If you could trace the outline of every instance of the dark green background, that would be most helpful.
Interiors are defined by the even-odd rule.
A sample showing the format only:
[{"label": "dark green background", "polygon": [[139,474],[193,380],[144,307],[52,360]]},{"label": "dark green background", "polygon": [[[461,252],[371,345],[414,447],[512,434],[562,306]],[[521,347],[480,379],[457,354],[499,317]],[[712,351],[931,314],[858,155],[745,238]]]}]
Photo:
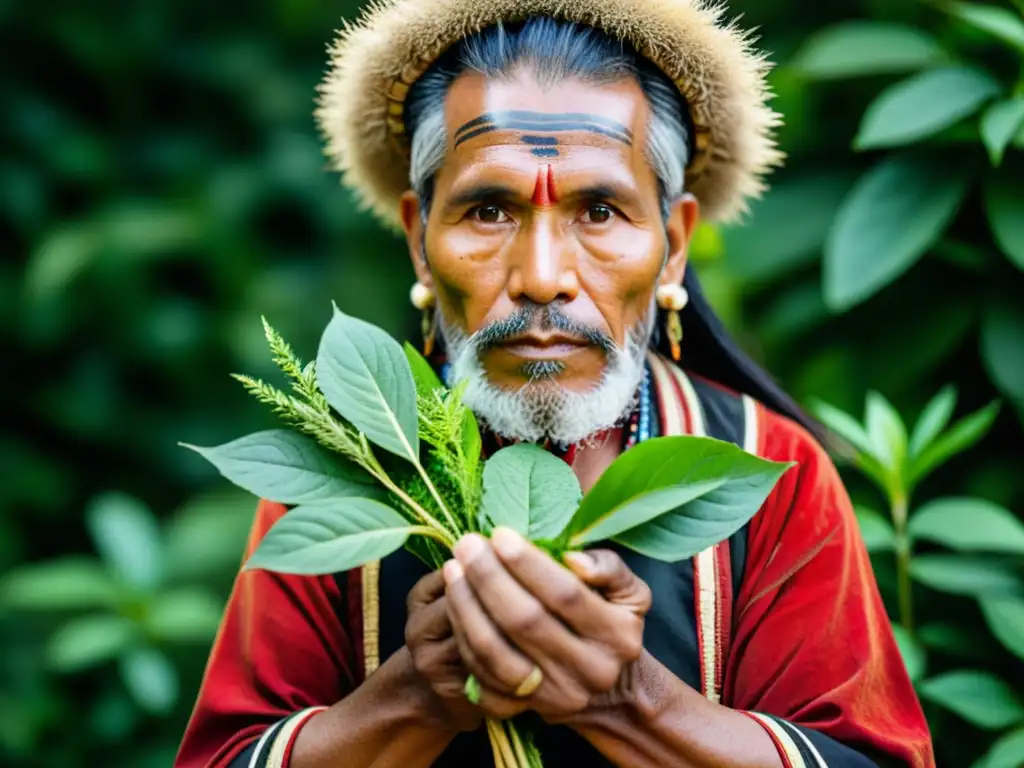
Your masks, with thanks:
[{"label": "dark green background", "polygon": [[[0,229],[5,253],[0,263],[0,571],[97,550],[87,524],[89,508],[145,506],[162,526],[163,581],[116,605],[137,630],[130,643],[160,650],[126,670],[101,650],[76,669],[46,642],[76,611],[5,609],[0,614],[0,760],[24,766],[169,766],[194,698],[212,637],[210,607],[227,596],[254,506],[177,441],[213,445],[273,423],[227,374],[270,374],[260,322],[262,313],[308,358],[329,315],[331,301],[398,334],[415,335],[416,321],[405,300],[412,277],[402,243],[357,209],[325,163],[310,113],[332,32],[359,4],[287,0],[261,2],[0,0]],[[1024,276],[992,241],[979,185],[963,200],[947,237],[890,285],[845,312],[827,307],[822,294],[822,246],[838,206],[860,174],[887,156],[885,151],[856,152],[850,147],[866,105],[900,74],[820,82],[787,66],[811,34],[845,18],[896,20],[934,35],[955,57],[985,67],[1010,92],[1021,73],[1020,52],[923,4],[902,0],[824,3],[807,0],[733,0],[745,26],[760,26],[763,45],[782,66],[771,77],[787,124],[780,137],[790,161],[743,230],[701,229],[692,257],[723,317],[751,352],[803,403],[814,396],[859,415],[867,389],[881,390],[910,419],[943,383],[958,385],[961,414],[1002,396],[1006,404],[991,435],[924,485],[921,500],[943,494],[980,495],[1019,512],[1024,499],[1021,420],[1024,398]],[[967,665],[996,671],[1016,690],[1024,690],[1021,664],[987,636],[972,600],[921,590],[918,612],[958,629],[961,651],[930,650],[929,670]],[[930,706],[941,765],[970,765],[996,735]],[[922,148],[925,168],[970,167],[980,179],[990,172],[972,119]],[[154,534],[138,522],[112,534],[105,563],[138,557]],[[165,594],[185,595],[178,631],[148,624],[147,611]],[[1010,148],[1000,178],[1024,187],[1020,149]],[[882,499],[851,473],[850,489],[857,500],[882,509]],[[888,598],[892,579],[888,557],[879,557],[878,578]]]}]

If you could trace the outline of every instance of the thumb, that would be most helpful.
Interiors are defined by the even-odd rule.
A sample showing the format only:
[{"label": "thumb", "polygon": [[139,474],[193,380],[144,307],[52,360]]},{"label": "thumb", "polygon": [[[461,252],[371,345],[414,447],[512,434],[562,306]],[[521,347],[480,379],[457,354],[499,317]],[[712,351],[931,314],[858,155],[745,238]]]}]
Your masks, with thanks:
[{"label": "thumb", "polygon": [[566,564],[584,583],[601,593],[609,602],[629,608],[642,615],[649,610],[651,603],[651,594],[648,585],[630,569],[618,554],[609,550],[594,550],[586,552],[569,552],[564,557]]}]

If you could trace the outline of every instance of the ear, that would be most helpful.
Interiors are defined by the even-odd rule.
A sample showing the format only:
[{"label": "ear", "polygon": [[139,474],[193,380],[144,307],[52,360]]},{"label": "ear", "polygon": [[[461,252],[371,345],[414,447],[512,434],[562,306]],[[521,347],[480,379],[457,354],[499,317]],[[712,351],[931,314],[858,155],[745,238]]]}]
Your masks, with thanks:
[{"label": "ear", "polygon": [[685,193],[671,204],[668,218],[665,225],[668,242],[666,263],[659,280],[659,285],[677,285],[682,282],[687,262],[689,246],[699,219],[699,203],[692,194]]},{"label": "ear", "polygon": [[418,281],[428,287],[433,287],[433,280],[424,250],[425,230],[422,214],[421,201],[417,193],[408,189],[400,198],[400,216],[403,229],[405,233],[410,258]]}]

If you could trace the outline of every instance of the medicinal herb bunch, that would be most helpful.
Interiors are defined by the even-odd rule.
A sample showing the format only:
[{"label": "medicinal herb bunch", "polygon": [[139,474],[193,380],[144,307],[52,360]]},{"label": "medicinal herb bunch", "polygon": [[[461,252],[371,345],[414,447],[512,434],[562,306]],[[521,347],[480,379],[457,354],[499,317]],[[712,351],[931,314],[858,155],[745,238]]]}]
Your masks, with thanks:
[{"label": "medicinal herb bunch", "polygon": [[[280,335],[264,319],[264,328],[273,359],[290,382],[290,393],[246,376],[235,376],[254,397],[273,408],[292,429],[266,430],[211,449],[189,446],[211,461],[225,477],[259,497],[293,506],[270,530],[244,567],[311,575],[339,573],[382,558],[404,546],[433,568],[441,566],[460,537],[473,531],[487,535],[497,526],[510,527],[554,556],[612,540],[647,556],[670,562],[686,559],[730,536],[751,518],[789,465],[763,460],[728,443],[701,437],[667,436],[645,441],[617,458],[585,496],[570,466],[536,445],[522,444],[505,447],[485,460],[477,420],[463,402],[464,382],[446,388],[426,361],[408,344],[404,348],[379,328],[335,309],[313,362],[304,365]],[[532,739],[513,724],[486,722],[498,768],[534,768],[542,764]],[[465,690],[469,699],[479,699],[479,683],[470,677]]]}]

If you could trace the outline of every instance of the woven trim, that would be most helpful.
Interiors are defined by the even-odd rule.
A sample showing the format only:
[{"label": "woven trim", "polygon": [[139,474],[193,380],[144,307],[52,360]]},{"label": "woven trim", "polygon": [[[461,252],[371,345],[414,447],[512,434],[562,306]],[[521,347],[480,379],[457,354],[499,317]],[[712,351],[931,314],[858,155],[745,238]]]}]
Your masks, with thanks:
[{"label": "woven trim", "polygon": [[813,743],[797,726],[791,724],[790,729],[801,741],[813,757],[817,768],[828,768],[827,763]]},{"label": "woven trim", "polygon": [[687,434],[687,428],[686,415],[679,397],[675,396],[674,378],[667,363],[657,354],[649,351],[648,360],[655,383],[655,390],[658,400],[661,418],[661,434],[665,436]]},{"label": "woven trim", "polygon": [[366,678],[378,668],[380,662],[379,653],[379,593],[380,561],[374,561],[364,565],[361,570],[361,598],[363,625],[363,639],[364,673]]},{"label": "woven trim", "polygon": [[771,738],[786,768],[807,768],[799,749],[785,728],[771,717],[754,712],[744,711],[743,713],[760,724]]},{"label": "woven trim", "polygon": [[327,709],[324,705],[305,709],[289,717],[273,739],[273,743],[266,764],[266,768],[286,768],[286,760],[290,753],[290,749],[299,731],[308,721],[313,716]]},{"label": "woven trim", "polygon": [[747,452],[754,455],[758,455],[760,436],[760,426],[757,405],[756,401],[749,396],[744,394],[742,399],[744,414],[744,434],[743,449]]}]

